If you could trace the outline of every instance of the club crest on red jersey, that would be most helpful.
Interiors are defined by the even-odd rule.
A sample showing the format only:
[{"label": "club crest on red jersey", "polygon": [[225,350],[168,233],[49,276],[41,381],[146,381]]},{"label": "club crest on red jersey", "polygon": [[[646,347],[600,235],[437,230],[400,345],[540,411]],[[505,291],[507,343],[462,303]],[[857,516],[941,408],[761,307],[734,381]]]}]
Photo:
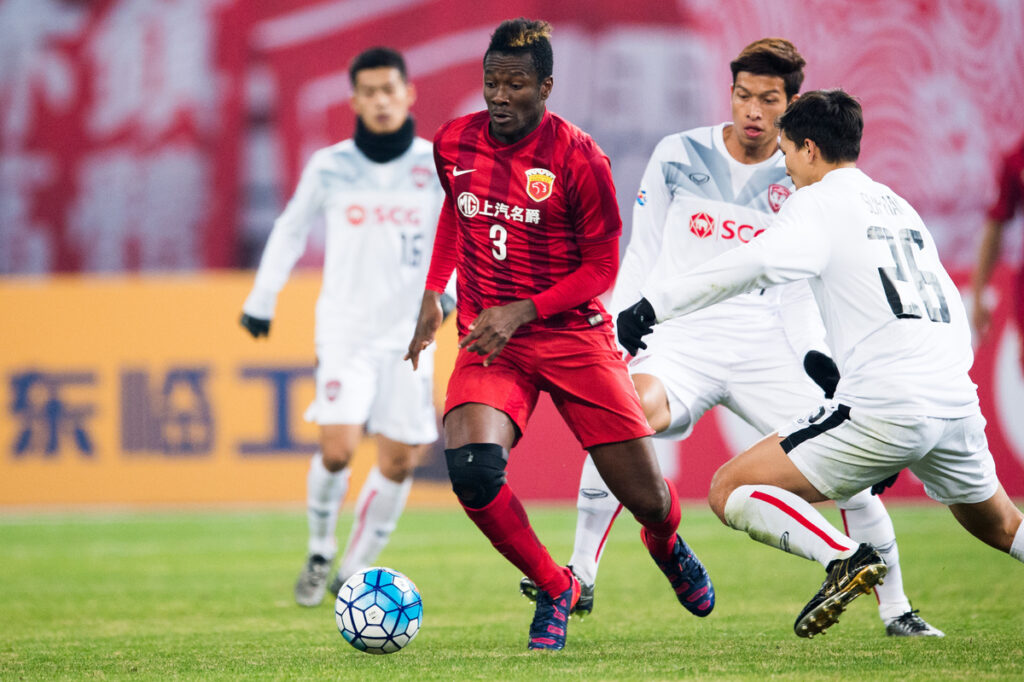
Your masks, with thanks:
[{"label": "club crest on red jersey", "polygon": [[539,168],[534,168],[525,171],[527,182],[527,194],[535,201],[540,202],[545,200],[551,195],[555,178],[554,174],[548,170]]},{"label": "club crest on red jersey", "polygon": [[692,234],[702,239],[711,236],[714,231],[715,222],[713,217],[706,213],[702,212],[697,212],[690,217],[689,228]]},{"label": "club crest on red jersey", "polygon": [[777,184],[770,184],[768,191],[769,202],[774,212],[778,212],[784,202],[791,194],[790,190],[785,186]]}]

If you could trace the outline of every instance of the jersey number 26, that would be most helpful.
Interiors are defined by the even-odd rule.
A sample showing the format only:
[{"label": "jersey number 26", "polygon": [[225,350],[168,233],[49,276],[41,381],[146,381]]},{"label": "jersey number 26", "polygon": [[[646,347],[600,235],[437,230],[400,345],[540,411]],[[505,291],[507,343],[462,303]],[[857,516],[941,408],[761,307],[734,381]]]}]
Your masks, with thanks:
[{"label": "jersey number 26", "polygon": [[[868,226],[866,238],[887,241],[895,265],[878,269],[883,289],[890,307],[897,318],[922,319],[922,307],[931,321],[949,323],[950,315],[940,282],[933,272],[920,270],[917,263],[916,253],[924,248],[924,241],[919,230],[900,229],[896,239],[886,227]],[[912,282],[914,290],[909,292],[905,287],[902,296],[896,282]]]}]

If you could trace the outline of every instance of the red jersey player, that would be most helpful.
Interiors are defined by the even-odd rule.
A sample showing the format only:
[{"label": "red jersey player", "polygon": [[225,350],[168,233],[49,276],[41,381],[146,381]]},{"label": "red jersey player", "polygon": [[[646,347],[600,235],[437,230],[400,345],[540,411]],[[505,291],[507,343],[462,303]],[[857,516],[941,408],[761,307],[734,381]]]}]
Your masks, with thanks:
[{"label": "red jersey player", "polygon": [[[997,201],[989,208],[972,283],[973,293],[972,321],[975,332],[983,339],[988,333],[991,319],[991,312],[984,298],[984,291],[999,257],[1004,227],[1010,221],[1019,205],[1024,207],[1024,138],[1005,156],[999,169]],[[1024,372],[1024,262],[1019,269],[1014,283],[1013,310],[1021,338],[1020,365]]]},{"label": "red jersey player", "polygon": [[495,30],[484,58],[484,94],[487,110],[455,119],[441,127],[434,140],[436,170],[446,193],[417,327],[407,356],[416,366],[419,353],[432,342],[443,318],[438,300],[453,269],[457,269],[460,351],[448,387],[444,424],[447,466],[454,490],[467,513],[494,546],[541,589],[527,644],[530,649],[562,649],[568,620],[581,589],[569,568],[558,566],[535,535],[523,507],[505,480],[509,452],[522,433],[540,392],[545,390],[616,496],[644,527],[640,533],[647,549],[669,579],[682,605],[700,617],[709,614],[714,606],[714,590],[705,568],[677,534],[681,511],[673,486],[662,477],[648,436],[652,434],[615,344],[610,317],[596,297],[613,283],[618,265],[618,239],[621,229],[608,158],[587,134],[544,108],[553,84],[549,24],[521,18],[504,22]]}]

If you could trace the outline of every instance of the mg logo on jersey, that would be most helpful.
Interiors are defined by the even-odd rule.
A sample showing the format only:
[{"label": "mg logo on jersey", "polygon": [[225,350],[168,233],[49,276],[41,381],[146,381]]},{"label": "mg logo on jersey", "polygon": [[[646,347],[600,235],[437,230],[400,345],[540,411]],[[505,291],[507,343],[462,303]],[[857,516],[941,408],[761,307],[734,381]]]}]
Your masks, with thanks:
[{"label": "mg logo on jersey", "polygon": [[791,194],[790,190],[785,186],[777,184],[770,184],[768,191],[768,198],[772,209],[776,213],[780,210],[783,203]]},{"label": "mg logo on jersey", "polygon": [[555,174],[545,169],[536,168],[525,171],[527,179],[527,194],[535,201],[540,202],[545,200],[551,195],[555,178]]},{"label": "mg logo on jersey", "polygon": [[479,211],[479,201],[475,195],[469,192],[462,192],[457,199],[457,204],[460,211],[465,217],[470,218],[474,217]]},{"label": "mg logo on jersey", "polygon": [[692,215],[690,219],[689,228],[692,233],[699,238],[703,239],[711,236],[714,232],[715,221],[708,213],[700,212]]}]

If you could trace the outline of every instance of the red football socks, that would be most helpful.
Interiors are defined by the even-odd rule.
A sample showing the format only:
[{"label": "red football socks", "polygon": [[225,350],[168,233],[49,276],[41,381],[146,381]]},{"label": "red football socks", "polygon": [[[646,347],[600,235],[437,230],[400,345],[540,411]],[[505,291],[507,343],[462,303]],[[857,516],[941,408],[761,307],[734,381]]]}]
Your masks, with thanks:
[{"label": "red football socks", "polygon": [[[540,542],[530,525],[525,509],[508,485],[503,485],[495,499],[483,508],[477,509],[463,506],[468,516],[491,542],[494,547],[539,587],[555,599],[571,585],[568,571],[554,562],[544,545]],[[676,526],[679,518],[678,503],[676,503]]]},{"label": "red football socks", "polygon": [[665,519],[659,523],[653,524],[645,524],[641,523],[644,527],[641,533],[642,540],[650,553],[659,561],[666,561],[672,556],[675,545],[677,532],[681,518],[681,510],[676,490],[672,482],[665,478],[671,499],[670,509]]}]

